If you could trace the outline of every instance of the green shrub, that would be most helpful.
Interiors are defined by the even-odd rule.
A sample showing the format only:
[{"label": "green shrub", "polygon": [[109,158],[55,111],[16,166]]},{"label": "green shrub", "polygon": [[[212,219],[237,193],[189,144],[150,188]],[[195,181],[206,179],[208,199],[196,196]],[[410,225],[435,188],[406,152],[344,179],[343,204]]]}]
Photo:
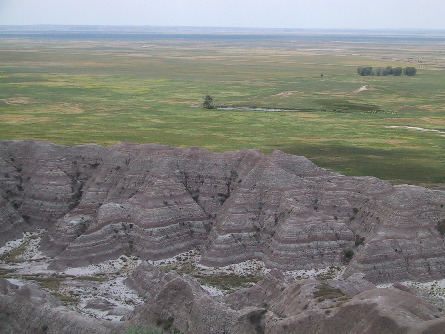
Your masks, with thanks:
[{"label": "green shrub", "polygon": [[345,295],[340,289],[331,287],[327,284],[326,283],[322,283],[322,284],[318,286],[316,291],[314,291],[314,297],[318,299],[316,301],[321,302],[327,299],[335,299],[345,297]]},{"label": "green shrub", "polygon": [[440,222],[439,221],[436,227],[438,231],[439,231],[442,236],[444,236],[445,234],[445,219]]},{"label": "green shrub", "polygon": [[356,234],[355,237],[355,246],[359,246],[363,244],[364,244],[365,238],[366,237],[361,237],[360,235]]},{"label": "green shrub", "polygon": [[138,327],[134,326],[129,328],[122,334],[162,334],[162,330],[158,328],[150,326],[144,326]]},{"label": "green shrub", "polygon": [[344,250],[344,255],[347,259],[351,259],[354,255],[354,251],[352,249],[348,248],[349,249]]},{"label": "green shrub", "polygon": [[171,317],[169,317],[165,319],[157,319],[156,321],[156,325],[162,327],[162,329],[166,330],[170,330],[171,326],[172,327],[174,320],[174,318],[170,316]]}]

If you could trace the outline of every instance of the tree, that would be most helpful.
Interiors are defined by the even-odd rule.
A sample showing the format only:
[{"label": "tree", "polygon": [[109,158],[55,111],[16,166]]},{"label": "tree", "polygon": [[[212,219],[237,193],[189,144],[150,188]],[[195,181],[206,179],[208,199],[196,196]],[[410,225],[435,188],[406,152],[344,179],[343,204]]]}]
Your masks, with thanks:
[{"label": "tree", "polygon": [[363,67],[364,66],[361,66],[357,68],[357,70],[358,74],[362,76],[386,76],[391,75],[396,76],[400,76],[404,74],[408,76],[415,76],[417,71],[416,72],[416,68],[412,67],[408,67],[404,68],[400,67],[396,67],[394,68],[390,66],[384,67],[386,68],[381,67],[377,67],[375,68],[367,66]]},{"label": "tree", "polygon": [[360,74],[362,76],[368,76],[372,75],[372,72],[373,68],[371,67],[359,67],[357,70],[359,75]]},{"label": "tree", "polygon": [[382,76],[383,74],[384,69],[380,67],[378,67],[373,70],[373,75],[378,76]]},{"label": "tree", "polygon": [[416,72],[416,68],[412,67],[406,67],[404,70],[404,74],[408,76],[415,76],[417,71]]},{"label": "tree", "polygon": [[399,76],[402,75],[403,71],[402,67],[397,67],[392,70],[392,74],[395,76]]},{"label": "tree", "polygon": [[215,107],[213,103],[213,97],[211,95],[207,94],[204,98],[203,105],[204,108],[209,109],[215,109]]},{"label": "tree", "polygon": [[392,75],[393,73],[393,68],[391,66],[387,66],[384,70],[383,68],[383,74],[382,72],[383,76],[385,76]]}]

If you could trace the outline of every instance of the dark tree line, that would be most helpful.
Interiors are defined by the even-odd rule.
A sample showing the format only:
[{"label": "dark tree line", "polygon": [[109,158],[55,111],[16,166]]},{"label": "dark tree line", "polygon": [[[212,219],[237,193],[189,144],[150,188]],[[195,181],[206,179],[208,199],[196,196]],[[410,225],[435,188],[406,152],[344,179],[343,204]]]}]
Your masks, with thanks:
[{"label": "dark tree line", "polygon": [[408,76],[412,76],[416,75],[417,70],[413,67],[406,67],[404,68],[400,67],[396,67],[394,68],[390,66],[384,67],[378,67],[374,68],[369,66],[365,66],[365,67],[360,66],[357,70],[358,74],[362,76],[386,76],[391,75],[396,76],[400,76],[404,74]]}]

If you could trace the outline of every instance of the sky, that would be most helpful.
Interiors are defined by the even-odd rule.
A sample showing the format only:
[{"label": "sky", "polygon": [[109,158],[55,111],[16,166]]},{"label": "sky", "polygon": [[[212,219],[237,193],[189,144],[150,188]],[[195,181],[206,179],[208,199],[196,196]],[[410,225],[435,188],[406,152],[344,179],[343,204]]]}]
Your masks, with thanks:
[{"label": "sky", "polygon": [[0,0],[0,25],[35,25],[39,24],[62,25],[134,25],[167,26],[226,27],[291,28],[318,29],[445,29],[445,0],[269,0]]}]

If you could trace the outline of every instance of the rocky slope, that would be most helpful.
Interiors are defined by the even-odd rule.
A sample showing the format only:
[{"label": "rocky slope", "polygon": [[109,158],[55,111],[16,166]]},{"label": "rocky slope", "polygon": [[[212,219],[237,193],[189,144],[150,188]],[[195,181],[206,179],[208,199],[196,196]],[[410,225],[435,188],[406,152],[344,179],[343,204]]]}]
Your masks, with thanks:
[{"label": "rocky slope", "polygon": [[28,285],[21,287],[11,284],[6,279],[0,279],[0,333],[70,333],[87,334],[91,333],[104,334],[117,333],[122,332],[124,325],[114,322],[110,322],[89,318],[81,315],[62,306],[60,301],[51,295],[32,285]]},{"label": "rocky slope", "polygon": [[[319,168],[304,157],[292,156],[276,150],[270,157],[252,150],[217,154],[196,148],[180,149],[151,144],[137,145],[123,143],[110,147],[91,145],[68,147],[33,141],[0,141],[0,246],[19,238],[26,232],[42,231],[43,236],[38,246],[52,274],[124,258],[134,258],[144,263],[145,269],[138,269],[139,280],[129,278],[134,288],[154,291],[165,290],[166,296],[145,295],[144,299],[157,301],[147,304],[128,316],[130,322],[141,323],[143,318],[154,320],[153,314],[161,313],[157,319],[169,319],[161,310],[169,309],[158,299],[173,300],[181,315],[176,315],[175,326],[183,333],[214,332],[209,323],[234,333],[262,332],[285,333],[298,326],[311,333],[329,333],[328,328],[336,328],[332,322],[339,318],[345,324],[351,312],[372,312],[377,318],[364,318],[372,333],[379,331],[372,325],[397,298],[422,306],[420,297],[408,292],[367,288],[361,291],[359,280],[353,279],[350,284],[360,291],[329,314],[312,313],[301,308],[318,289],[319,281],[289,282],[285,280],[275,282],[284,289],[305,290],[308,295],[300,300],[286,301],[287,294],[277,293],[255,303],[244,296],[217,302],[198,283],[180,276],[164,276],[157,284],[144,281],[143,276],[151,277],[153,269],[147,269],[147,262],[159,261],[192,251],[200,253],[194,267],[211,268],[257,261],[277,279],[278,272],[343,267],[342,280],[361,275],[361,281],[376,284],[403,281],[428,281],[445,278],[445,193],[407,185],[395,186],[373,177],[347,177]],[[388,325],[395,334],[398,328],[413,328],[419,332],[435,327],[437,310],[404,309],[402,302],[398,311],[416,314],[428,327],[414,325],[394,311]],[[257,283],[250,294],[255,295],[260,290],[274,289]],[[223,312],[226,316],[214,319],[217,312]],[[179,305],[193,305],[181,311]],[[179,297],[168,293],[180,290]],[[323,317],[323,321],[315,321],[313,317]],[[235,319],[238,327],[229,326]],[[332,282],[324,283],[333,290]],[[245,298],[245,303],[235,305]]]},{"label": "rocky slope", "polygon": [[408,333],[445,333],[445,320],[441,308],[430,304],[415,296],[413,291],[401,285],[388,289],[378,289],[369,282],[364,282],[360,276],[337,280],[318,280],[314,279],[292,280],[287,278],[278,270],[272,271],[259,283],[250,288],[237,291],[224,297],[212,298],[194,281],[174,274],[164,274],[151,265],[141,265],[129,278],[128,283],[143,295],[146,302],[129,319],[136,324],[147,321],[165,324],[169,319],[169,326],[183,333],[243,333],[247,334],[268,333],[308,333],[331,334],[347,333],[356,334],[387,333],[397,334]]}]

